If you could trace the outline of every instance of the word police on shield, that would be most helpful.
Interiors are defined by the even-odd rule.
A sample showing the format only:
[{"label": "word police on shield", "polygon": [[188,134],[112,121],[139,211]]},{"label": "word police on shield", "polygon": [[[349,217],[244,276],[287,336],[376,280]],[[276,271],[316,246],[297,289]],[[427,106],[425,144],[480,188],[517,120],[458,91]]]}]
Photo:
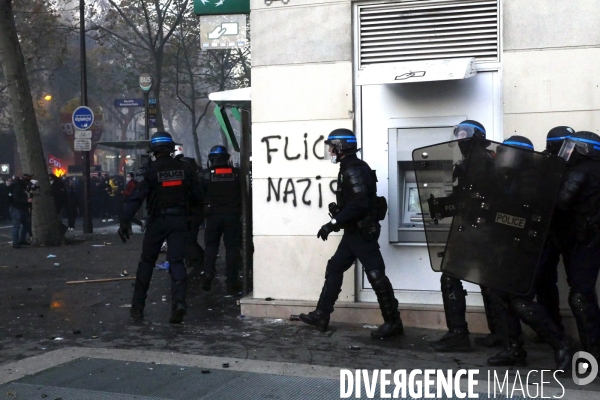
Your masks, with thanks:
[{"label": "word police on shield", "polygon": [[72,122],[76,129],[77,130],[86,130],[91,127],[94,121],[94,113],[89,107],[85,106],[80,106],[73,111],[72,118]]}]

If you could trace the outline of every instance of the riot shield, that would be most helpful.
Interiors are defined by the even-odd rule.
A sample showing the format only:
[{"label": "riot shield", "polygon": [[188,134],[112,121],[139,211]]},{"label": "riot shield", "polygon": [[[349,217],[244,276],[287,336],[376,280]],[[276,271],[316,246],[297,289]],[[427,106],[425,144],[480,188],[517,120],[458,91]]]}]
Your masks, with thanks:
[{"label": "riot shield", "polygon": [[[417,214],[421,219],[425,233],[431,266],[434,271],[441,272],[443,256],[454,214],[458,191],[457,178],[463,168],[464,151],[467,155],[471,140],[462,140],[461,146],[457,146],[457,141],[447,142],[420,148],[414,150],[412,154],[418,195],[418,199],[409,199],[418,207]],[[417,193],[413,192],[405,196],[409,198]]]},{"label": "riot shield", "polygon": [[478,140],[473,142],[459,183],[458,200],[441,266],[443,272],[460,279],[502,291],[523,295],[530,292],[534,283],[542,250],[544,246],[557,195],[566,166],[562,159],[525,149],[487,141]]}]

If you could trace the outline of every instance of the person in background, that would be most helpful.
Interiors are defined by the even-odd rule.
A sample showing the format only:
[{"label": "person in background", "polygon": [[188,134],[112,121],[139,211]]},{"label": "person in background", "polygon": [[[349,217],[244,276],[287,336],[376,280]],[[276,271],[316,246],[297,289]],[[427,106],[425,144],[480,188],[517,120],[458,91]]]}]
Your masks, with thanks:
[{"label": "person in background", "polygon": [[67,188],[67,202],[68,224],[68,230],[73,231],[75,226],[75,222],[78,214],[78,196],[74,180],[72,179],[68,179]]},{"label": "person in background", "polygon": [[31,201],[31,199],[27,191],[27,187],[30,179],[30,175],[25,174],[22,179],[14,178],[12,183],[9,187],[8,196],[8,202],[10,209],[10,214],[13,222],[12,233],[12,246],[14,249],[18,249],[25,245],[28,245],[26,238],[29,228],[30,213],[29,212]]},{"label": "person in background", "polygon": [[[137,185],[137,181],[135,179],[135,174],[131,172],[126,175],[126,184],[121,197],[123,201],[123,204],[126,204],[129,200],[130,197],[136,189]],[[131,226],[131,222],[135,223],[140,226],[143,231],[144,227],[143,222],[134,216],[130,219],[129,224],[128,231],[131,235],[132,231]]]}]

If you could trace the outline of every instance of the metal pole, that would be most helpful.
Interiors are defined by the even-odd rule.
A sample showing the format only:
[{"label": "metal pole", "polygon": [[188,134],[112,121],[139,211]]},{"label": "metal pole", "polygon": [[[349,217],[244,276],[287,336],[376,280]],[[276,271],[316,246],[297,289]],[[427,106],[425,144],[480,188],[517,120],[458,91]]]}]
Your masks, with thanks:
[{"label": "metal pole", "polygon": [[149,140],[149,91],[144,91],[145,109],[145,127],[144,140]]},{"label": "metal pole", "polygon": [[253,255],[252,234],[252,211],[250,191],[251,187],[250,182],[250,163],[251,141],[251,135],[250,114],[249,110],[242,110],[241,114],[242,116],[242,130],[241,135],[242,146],[240,156],[242,200],[242,237],[243,295],[247,295],[249,291],[249,280],[250,276],[249,272]]},{"label": "metal pole", "polygon": [[[93,225],[91,215],[91,211],[90,202],[91,198],[90,183],[90,151],[82,151],[83,163],[84,211],[83,232],[87,234],[93,233]],[[84,12],[85,8],[84,0],[80,0],[80,49],[81,71],[81,105],[88,106],[87,89],[86,57],[85,34],[85,14]]]}]

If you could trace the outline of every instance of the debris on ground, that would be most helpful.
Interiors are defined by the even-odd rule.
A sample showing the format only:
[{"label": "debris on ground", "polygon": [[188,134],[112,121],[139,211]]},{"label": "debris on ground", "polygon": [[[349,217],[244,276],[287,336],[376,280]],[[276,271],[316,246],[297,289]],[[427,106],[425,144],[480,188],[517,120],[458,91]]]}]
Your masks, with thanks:
[{"label": "debris on ground", "polygon": [[163,261],[165,262],[157,263],[156,265],[156,269],[163,270],[169,270],[170,266],[168,261]]},{"label": "debris on ground", "polygon": [[361,347],[356,345],[353,345],[349,346],[349,349],[354,350],[360,350],[361,348]]},{"label": "debris on ground", "polygon": [[76,284],[98,283],[129,280],[134,280],[137,278],[133,277],[129,277],[111,278],[99,279],[91,280],[90,281],[88,277],[85,277],[85,280],[81,281],[70,281],[66,282],[67,285]]},{"label": "debris on ground", "polygon": [[223,363],[222,366],[224,368],[229,368],[229,363]]},{"label": "debris on ground", "polygon": [[207,369],[204,369],[200,372],[203,374],[210,374],[211,372],[211,371]]},{"label": "debris on ground", "polygon": [[54,263],[55,268],[56,267],[59,267],[60,265],[60,263]]},{"label": "debris on ground", "polygon": [[300,321],[299,315],[290,315],[290,320],[293,321]]},{"label": "debris on ground", "polygon": [[50,254],[46,257],[49,258],[55,258],[58,256],[51,254]]},{"label": "debris on ground", "polygon": [[128,272],[125,270],[120,274],[123,278],[124,277],[128,276]]},{"label": "debris on ground", "polygon": [[378,326],[376,325],[364,325],[363,328],[368,329],[378,329]]}]

